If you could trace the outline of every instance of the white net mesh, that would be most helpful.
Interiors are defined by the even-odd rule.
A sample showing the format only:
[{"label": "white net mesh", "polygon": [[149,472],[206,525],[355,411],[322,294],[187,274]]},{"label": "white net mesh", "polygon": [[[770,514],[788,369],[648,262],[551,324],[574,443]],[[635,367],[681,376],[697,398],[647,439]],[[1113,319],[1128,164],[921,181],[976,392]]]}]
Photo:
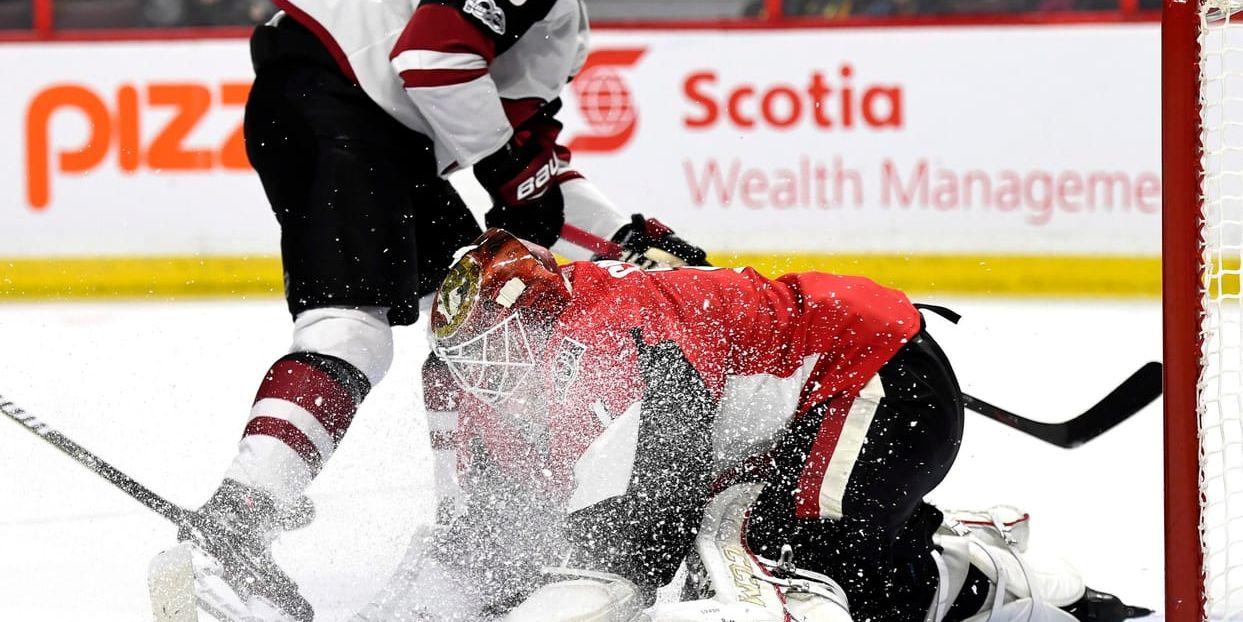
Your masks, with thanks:
[{"label": "white net mesh", "polygon": [[1239,289],[1240,259],[1243,249],[1243,22],[1243,15],[1233,15],[1243,7],[1243,1],[1210,0],[1201,4],[1201,83],[1203,162],[1203,257],[1206,289],[1203,325],[1203,370],[1199,386],[1199,411],[1201,443],[1202,528],[1209,618],[1216,620],[1243,619],[1243,328],[1243,311]]}]

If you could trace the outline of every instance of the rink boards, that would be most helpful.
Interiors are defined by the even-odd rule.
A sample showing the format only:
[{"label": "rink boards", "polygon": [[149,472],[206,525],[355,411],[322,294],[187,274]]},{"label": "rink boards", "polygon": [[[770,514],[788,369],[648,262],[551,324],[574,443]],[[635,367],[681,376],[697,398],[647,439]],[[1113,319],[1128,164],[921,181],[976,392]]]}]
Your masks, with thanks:
[{"label": "rink boards", "polygon": [[[563,140],[575,151],[574,162],[625,210],[655,214],[709,249],[717,262],[754,264],[771,272],[812,268],[865,273],[914,291],[1035,294],[1155,295],[1158,285],[1160,185],[1159,168],[1158,27],[1154,24],[1110,25],[760,30],[754,31],[598,31],[586,67],[565,92]],[[273,293],[280,289],[276,228],[257,179],[247,166],[239,129],[251,72],[245,40],[0,44],[10,96],[0,101],[0,125],[10,140],[0,147],[0,295],[11,297]]]}]

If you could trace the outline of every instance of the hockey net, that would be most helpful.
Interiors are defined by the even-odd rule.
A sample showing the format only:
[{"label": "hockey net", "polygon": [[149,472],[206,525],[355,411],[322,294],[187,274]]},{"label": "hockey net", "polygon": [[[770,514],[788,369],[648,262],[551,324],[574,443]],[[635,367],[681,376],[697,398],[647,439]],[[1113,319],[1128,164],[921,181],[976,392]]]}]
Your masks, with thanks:
[{"label": "hockey net", "polygon": [[1243,254],[1243,13],[1243,0],[1165,1],[1163,39],[1164,296],[1166,340],[1166,527],[1167,617],[1174,622],[1243,619],[1243,303],[1240,296],[1240,258]]}]

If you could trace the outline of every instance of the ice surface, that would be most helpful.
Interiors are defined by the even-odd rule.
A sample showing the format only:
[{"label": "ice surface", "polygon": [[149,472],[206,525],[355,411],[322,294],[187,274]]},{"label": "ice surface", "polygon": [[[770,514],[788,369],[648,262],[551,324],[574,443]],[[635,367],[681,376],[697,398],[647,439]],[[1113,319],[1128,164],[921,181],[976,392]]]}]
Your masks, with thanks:
[{"label": "ice surface", "polygon": [[[261,374],[287,346],[290,326],[282,301],[241,302],[44,304],[0,304],[0,392],[175,502],[195,507],[211,493],[231,458]],[[973,507],[1007,502],[1032,512],[1033,547],[1065,556],[1083,571],[1089,585],[1156,609],[1162,606],[1162,499],[1160,409],[1155,405],[1085,447],[1069,451],[1047,445],[970,414],[959,462],[933,499],[946,506]],[[53,620],[132,621],[149,619],[145,576],[148,559],[174,542],[174,528],[10,421],[1,420],[0,435],[0,620]],[[425,343],[422,326],[397,330],[398,355],[388,378],[369,397],[341,447],[310,491],[319,508],[318,522],[281,540],[275,554],[302,585],[322,621],[340,620],[367,601],[397,563],[415,525],[432,519],[430,461],[417,380]],[[1160,311],[1155,302],[969,300],[926,300],[950,305],[966,316],[958,327],[930,318],[930,329],[949,353],[966,391],[1028,416],[1056,421],[1088,406],[1145,361],[1160,358]]]}]

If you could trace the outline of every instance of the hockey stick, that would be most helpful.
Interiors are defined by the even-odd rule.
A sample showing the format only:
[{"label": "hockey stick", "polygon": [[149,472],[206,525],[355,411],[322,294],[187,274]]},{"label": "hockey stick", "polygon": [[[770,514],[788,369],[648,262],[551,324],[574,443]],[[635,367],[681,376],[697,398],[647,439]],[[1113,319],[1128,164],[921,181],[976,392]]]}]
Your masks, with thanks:
[{"label": "hockey stick", "polygon": [[[186,527],[201,533],[210,533],[213,529],[209,518],[173,503],[146,487],[52,427],[27,413],[13,402],[0,395],[0,413],[15,421],[72,459],[95,473],[135,500],[180,528]],[[220,602],[207,602],[198,594],[189,550],[180,545],[156,556],[149,569],[149,583],[153,609],[157,622],[189,622],[197,619],[196,607],[201,607],[219,620],[234,622],[255,619],[249,616],[229,614],[220,608]],[[233,546],[236,563],[244,564],[246,571],[262,576],[253,560]]]},{"label": "hockey stick", "polygon": [[0,412],[20,424],[43,440],[104,479],[129,496],[179,527],[185,525],[193,526],[197,523],[195,514],[167,500],[138,482],[60,432],[26,412],[14,403],[0,395]]},{"label": "hockey stick", "polygon": [[1025,418],[965,393],[963,397],[965,407],[1027,434],[1063,448],[1075,448],[1093,439],[1134,415],[1156,399],[1162,394],[1162,364],[1157,362],[1149,362],[1141,367],[1100,401],[1086,411],[1062,423],[1044,423]]}]

